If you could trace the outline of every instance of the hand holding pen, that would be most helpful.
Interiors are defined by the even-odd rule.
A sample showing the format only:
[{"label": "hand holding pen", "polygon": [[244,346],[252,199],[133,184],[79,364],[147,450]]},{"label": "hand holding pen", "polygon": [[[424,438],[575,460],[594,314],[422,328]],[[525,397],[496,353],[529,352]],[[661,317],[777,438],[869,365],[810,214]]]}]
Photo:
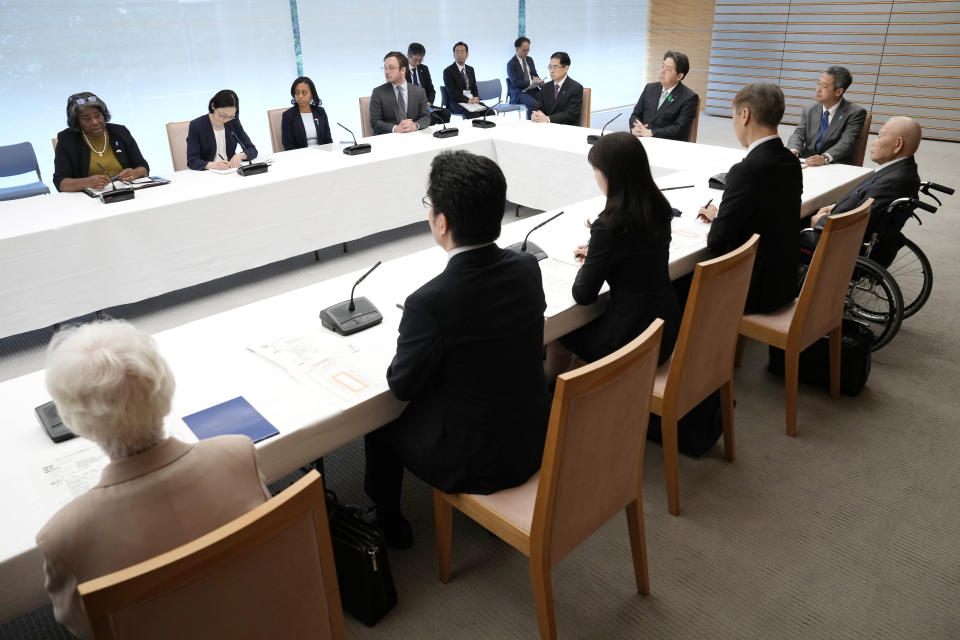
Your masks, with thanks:
[{"label": "hand holding pen", "polygon": [[713,206],[712,203],[713,199],[711,198],[704,206],[699,209],[697,219],[704,222],[712,222],[715,218],[718,212],[717,207]]}]

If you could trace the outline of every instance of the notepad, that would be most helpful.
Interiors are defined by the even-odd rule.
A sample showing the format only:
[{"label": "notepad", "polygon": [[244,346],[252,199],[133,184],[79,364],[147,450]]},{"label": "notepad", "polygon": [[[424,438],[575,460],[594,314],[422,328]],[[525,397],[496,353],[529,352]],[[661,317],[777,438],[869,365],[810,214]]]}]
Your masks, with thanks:
[{"label": "notepad", "polygon": [[241,396],[184,417],[182,419],[199,439],[206,439],[221,435],[238,434],[246,435],[255,443],[279,433],[277,429],[252,407],[246,399]]}]

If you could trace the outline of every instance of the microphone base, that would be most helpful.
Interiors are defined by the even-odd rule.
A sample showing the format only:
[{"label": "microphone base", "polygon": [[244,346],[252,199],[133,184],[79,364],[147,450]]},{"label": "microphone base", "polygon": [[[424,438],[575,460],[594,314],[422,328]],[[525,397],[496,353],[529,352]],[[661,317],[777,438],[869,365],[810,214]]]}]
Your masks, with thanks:
[{"label": "microphone base", "polygon": [[269,166],[267,163],[250,163],[252,164],[242,165],[236,170],[238,174],[244,177],[268,172]]},{"label": "microphone base", "polygon": [[438,130],[433,132],[433,136],[437,138],[445,138],[454,137],[459,135],[459,129],[454,127],[450,127]]},{"label": "microphone base", "polygon": [[99,197],[102,203],[107,204],[134,199],[135,195],[134,189],[127,188],[123,189],[119,189],[102,192]]},{"label": "microphone base", "polygon": [[354,298],[354,311],[349,310],[350,302],[349,300],[333,305],[321,311],[319,317],[324,327],[343,335],[350,335],[382,323],[382,315],[370,301],[364,297]]},{"label": "microphone base", "polygon": [[588,144],[594,144],[600,139],[601,135],[598,135],[592,134],[587,136],[586,140]]},{"label": "microphone base", "polygon": [[483,119],[474,119],[472,122],[472,126],[480,128],[492,128],[497,126],[495,122]]},{"label": "microphone base", "polygon": [[356,155],[363,154],[371,152],[371,145],[367,143],[359,143],[344,148],[343,153],[347,155]]},{"label": "microphone base", "polygon": [[528,253],[534,256],[538,262],[548,257],[546,252],[533,242],[527,241],[526,244],[526,250],[522,249],[524,243],[522,242],[515,243],[506,247],[506,249],[520,253]]}]

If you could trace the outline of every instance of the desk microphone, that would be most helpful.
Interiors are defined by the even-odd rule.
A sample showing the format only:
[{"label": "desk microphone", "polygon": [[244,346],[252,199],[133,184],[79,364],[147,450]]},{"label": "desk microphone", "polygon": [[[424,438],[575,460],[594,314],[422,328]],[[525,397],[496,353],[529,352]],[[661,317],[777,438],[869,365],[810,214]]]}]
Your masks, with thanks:
[{"label": "desk microphone", "polygon": [[340,123],[336,123],[351,134],[354,144],[343,149],[343,153],[349,155],[355,155],[367,153],[371,152],[371,145],[367,143],[358,144],[355,136],[352,131]]},{"label": "desk microphone", "polygon": [[454,127],[448,128],[445,122],[441,125],[443,125],[443,129],[439,130],[433,132],[433,136],[439,138],[445,138],[457,136],[459,132],[458,128]]},{"label": "desk microphone", "polygon": [[587,140],[588,144],[593,144],[597,142],[604,134],[606,127],[623,114],[623,112],[620,112],[613,118],[606,123],[602,129],[600,136],[591,134],[587,136]]},{"label": "desk microphone", "polygon": [[349,335],[374,326],[382,322],[382,315],[366,297],[354,298],[355,287],[382,263],[379,261],[360,277],[353,286],[349,300],[331,306],[321,311],[319,316],[324,327],[343,335]]},{"label": "desk microphone", "polygon": [[105,168],[97,161],[97,166],[102,170],[112,185],[113,189],[109,191],[104,191],[98,196],[102,203],[106,204],[133,199],[135,196],[134,188],[128,188],[118,189],[113,178]]},{"label": "desk microphone", "polygon": [[515,243],[505,248],[520,253],[529,253],[535,257],[539,261],[547,258],[547,254],[536,244],[528,241],[529,236],[536,230],[563,214],[565,211],[561,211],[531,229],[526,235],[522,243]]},{"label": "desk microphone", "polygon": [[475,119],[471,122],[474,127],[485,128],[491,128],[496,126],[496,123],[487,120],[487,113],[491,110],[493,110],[503,102],[500,99],[493,107],[489,107],[484,111],[483,120]]},{"label": "desk microphone", "polygon": [[267,172],[270,166],[264,162],[254,163],[250,160],[250,155],[247,151],[247,148],[237,134],[236,131],[231,131],[234,138],[241,147],[245,155],[247,155],[247,165],[241,165],[237,170],[238,174],[245,177],[248,176]]}]

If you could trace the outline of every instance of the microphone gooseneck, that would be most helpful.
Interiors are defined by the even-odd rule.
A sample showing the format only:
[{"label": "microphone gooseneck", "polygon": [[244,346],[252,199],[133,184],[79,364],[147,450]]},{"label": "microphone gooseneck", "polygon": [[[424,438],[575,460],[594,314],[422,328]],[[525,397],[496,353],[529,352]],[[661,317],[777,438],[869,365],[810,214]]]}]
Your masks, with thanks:
[{"label": "microphone gooseneck", "polygon": [[357,285],[358,285],[374,270],[380,265],[382,261],[379,261],[375,264],[365,273],[356,281],[351,290],[350,300],[349,304],[348,309],[351,312],[355,311],[354,294]]},{"label": "microphone gooseneck", "polygon": [[564,213],[564,211],[560,211],[560,212],[552,216],[543,222],[539,224],[534,227],[527,233],[521,246],[521,252],[525,252],[527,247],[527,242],[530,235],[536,230],[558,217]]},{"label": "microphone gooseneck", "polygon": [[357,143],[356,138],[352,131],[343,125],[341,123],[337,122],[338,126],[340,126],[344,129],[348,131],[352,137],[353,141],[353,144],[356,145]]}]

